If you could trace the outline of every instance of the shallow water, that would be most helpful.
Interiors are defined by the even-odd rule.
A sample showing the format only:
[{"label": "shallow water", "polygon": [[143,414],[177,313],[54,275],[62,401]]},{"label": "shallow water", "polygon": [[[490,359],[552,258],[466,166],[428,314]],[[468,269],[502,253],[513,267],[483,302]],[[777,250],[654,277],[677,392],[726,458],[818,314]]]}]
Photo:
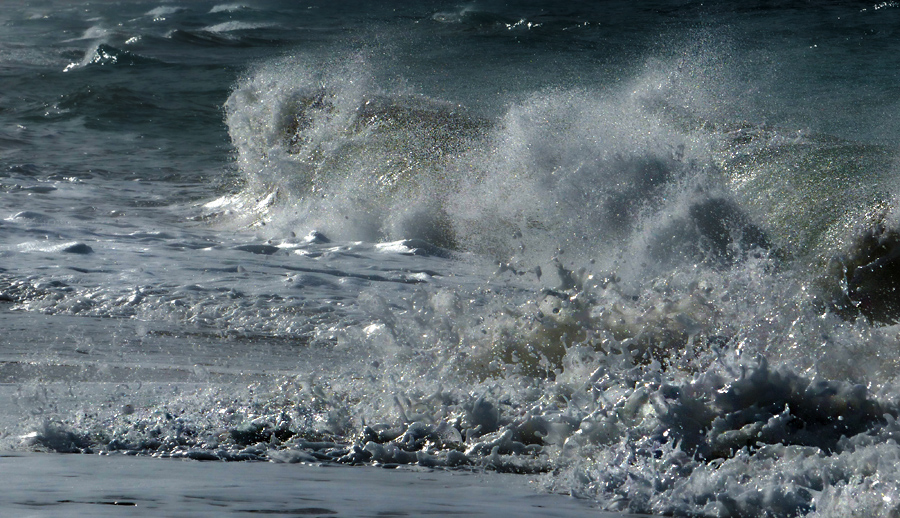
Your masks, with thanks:
[{"label": "shallow water", "polygon": [[18,452],[124,453],[151,457],[417,467],[517,473],[547,492],[574,494],[607,511],[705,516],[892,516],[898,506],[898,275],[896,23],[900,12],[894,3],[744,3],[737,7],[667,2],[559,6],[543,3],[327,5],[278,1],[165,3],[104,1],[78,6],[49,1],[12,3],[0,16],[0,317],[0,448]]},{"label": "shallow water", "polygon": [[196,517],[258,514],[288,516],[490,516],[498,513],[514,513],[518,516],[575,517],[590,513],[601,518],[621,515],[599,512],[587,501],[557,495],[537,494],[509,476],[486,473],[437,472],[425,469],[389,470],[373,468],[311,467],[289,464],[231,463],[204,463],[154,460],[130,457],[62,456],[16,454],[0,457],[0,469],[11,482],[1,498],[4,509],[29,516],[53,517],[86,514],[93,516],[144,516],[155,515]]}]

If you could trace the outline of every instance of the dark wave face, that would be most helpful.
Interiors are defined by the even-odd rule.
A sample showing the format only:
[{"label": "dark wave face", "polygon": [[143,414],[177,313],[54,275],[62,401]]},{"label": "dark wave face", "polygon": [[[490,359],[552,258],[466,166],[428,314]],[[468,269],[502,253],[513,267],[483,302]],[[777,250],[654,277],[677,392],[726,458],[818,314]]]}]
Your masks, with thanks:
[{"label": "dark wave face", "polygon": [[900,263],[898,263],[898,231],[889,227],[887,222],[879,222],[876,226],[860,236],[846,254],[836,256],[831,263],[830,274],[834,296],[835,309],[847,318],[854,318],[861,315],[876,323],[887,324],[895,324],[900,318],[900,305],[897,300],[898,288],[900,288]]},{"label": "dark wave face", "polygon": [[898,346],[900,264],[897,192],[898,7],[891,2],[750,2],[711,5],[686,1],[568,3],[307,3],[279,0],[169,3],[102,1],[77,6],[50,1],[6,3],[0,13],[0,321],[0,445],[3,449],[139,455],[214,460],[399,465],[520,473],[545,490],[583,496],[607,511],[685,516],[895,516],[900,508]]}]

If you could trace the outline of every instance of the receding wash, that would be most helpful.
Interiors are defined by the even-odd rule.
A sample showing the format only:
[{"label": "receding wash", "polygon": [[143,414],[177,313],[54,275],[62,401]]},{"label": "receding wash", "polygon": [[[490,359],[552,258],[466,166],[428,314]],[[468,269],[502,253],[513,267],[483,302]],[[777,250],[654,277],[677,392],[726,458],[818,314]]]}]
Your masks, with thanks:
[{"label": "receding wash", "polygon": [[900,4],[893,2],[744,1],[450,2],[247,0],[241,2],[137,0],[79,2],[7,0],[0,11],[0,450],[226,461],[431,468],[453,472],[502,472],[531,481],[538,492],[571,494],[609,512],[702,517],[886,517],[900,514]]}]

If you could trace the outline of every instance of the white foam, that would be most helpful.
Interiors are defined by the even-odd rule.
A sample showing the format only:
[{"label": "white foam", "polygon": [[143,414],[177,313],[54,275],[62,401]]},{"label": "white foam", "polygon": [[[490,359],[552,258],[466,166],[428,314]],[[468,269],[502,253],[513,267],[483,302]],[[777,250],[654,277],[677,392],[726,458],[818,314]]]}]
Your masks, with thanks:
[{"label": "white foam", "polygon": [[216,5],[210,9],[209,13],[214,14],[212,13],[229,12],[235,12],[249,9],[251,8],[247,6],[242,4],[220,4]]},{"label": "white foam", "polygon": [[145,13],[145,16],[151,17],[157,19],[164,19],[165,16],[185,11],[186,9],[180,6],[159,6]]},{"label": "white foam", "polygon": [[199,30],[215,33],[225,33],[246,30],[251,30],[274,27],[277,25],[273,23],[259,23],[236,21],[229,21],[205,27]]}]

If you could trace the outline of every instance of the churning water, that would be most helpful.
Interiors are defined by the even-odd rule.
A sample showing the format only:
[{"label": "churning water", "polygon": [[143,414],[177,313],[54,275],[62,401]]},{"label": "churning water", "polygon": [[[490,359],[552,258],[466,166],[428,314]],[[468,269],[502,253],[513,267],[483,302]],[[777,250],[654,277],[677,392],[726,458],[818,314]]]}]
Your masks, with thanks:
[{"label": "churning water", "polygon": [[204,459],[436,466],[516,472],[537,478],[546,490],[583,496],[612,511],[711,516],[893,516],[900,511],[900,327],[900,215],[897,204],[899,9],[895,2],[749,2],[710,6],[690,1],[557,3],[318,3],[297,1],[193,2],[103,1],[76,6],[50,1],[9,3],[0,14],[0,312],[5,331],[0,343],[0,443],[5,449],[123,453]]}]

